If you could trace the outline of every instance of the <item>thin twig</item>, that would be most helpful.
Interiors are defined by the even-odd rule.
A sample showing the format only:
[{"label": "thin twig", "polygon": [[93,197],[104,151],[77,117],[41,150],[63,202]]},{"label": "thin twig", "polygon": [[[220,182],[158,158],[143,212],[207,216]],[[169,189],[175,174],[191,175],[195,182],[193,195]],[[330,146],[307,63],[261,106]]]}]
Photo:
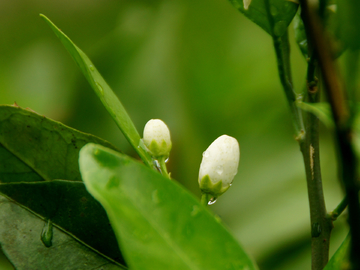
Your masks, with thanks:
[{"label": "thin twig", "polygon": [[333,211],[329,213],[329,218],[334,221],[339,217],[346,208],[348,204],[348,202],[347,197],[344,197],[344,198],[339,204]]}]

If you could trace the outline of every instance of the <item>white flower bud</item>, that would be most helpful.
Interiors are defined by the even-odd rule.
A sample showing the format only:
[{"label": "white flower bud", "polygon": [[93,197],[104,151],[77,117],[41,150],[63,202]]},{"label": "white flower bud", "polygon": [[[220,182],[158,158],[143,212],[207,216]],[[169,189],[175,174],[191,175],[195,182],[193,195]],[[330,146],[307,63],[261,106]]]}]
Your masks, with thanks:
[{"label": "white flower bud", "polygon": [[144,128],[143,135],[143,141],[145,145],[149,151],[152,156],[156,158],[163,156],[168,158],[172,145],[170,136],[170,132],[166,124],[162,120],[156,119],[150,119],[146,124]]},{"label": "white flower bud", "polygon": [[203,156],[199,172],[199,185],[202,193],[210,194],[213,198],[216,198],[225,192],[230,186],[234,178],[237,173],[240,156],[239,142],[236,139],[227,135],[222,135],[215,140],[207,149],[203,154]]}]

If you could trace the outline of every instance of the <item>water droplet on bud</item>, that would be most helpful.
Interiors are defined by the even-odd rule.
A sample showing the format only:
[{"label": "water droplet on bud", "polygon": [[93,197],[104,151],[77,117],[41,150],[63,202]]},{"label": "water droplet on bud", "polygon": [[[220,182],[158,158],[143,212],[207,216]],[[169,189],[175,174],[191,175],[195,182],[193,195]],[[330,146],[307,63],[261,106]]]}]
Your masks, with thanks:
[{"label": "water droplet on bud", "polygon": [[223,173],[223,166],[222,165],[218,165],[216,168],[216,173],[220,175]]},{"label": "water droplet on bud", "polygon": [[208,151],[204,151],[202,155],[203,155],[204,158],[208,158],[209,156],[209,155]]}]

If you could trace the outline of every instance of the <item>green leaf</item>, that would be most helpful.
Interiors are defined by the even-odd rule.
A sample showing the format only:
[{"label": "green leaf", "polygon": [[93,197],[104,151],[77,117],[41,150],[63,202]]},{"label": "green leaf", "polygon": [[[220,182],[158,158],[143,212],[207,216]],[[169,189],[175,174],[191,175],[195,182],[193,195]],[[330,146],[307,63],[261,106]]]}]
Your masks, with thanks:
[{"label": "green leaf", "polygon": [[159,269],[173,270],[196,269],[257,269],[251,260],[241,247],[219,221],[187,191],[174,181],[170,180],[126,156],[99,145],[89,144],[81,148],[79,161],[81,173],[88,191],[103,205],[106,210],[129,267],[134,270]]},{"label": "green leaf", "polygon": [[[97,143],[115,149],[111,144],[92,135],[83,133],[40,115],[28,109],[23,109],[16,106],[1,105],[0,108],[0,178],[1,182],[7,182],[40,181],[56,179],[64,179],[81,181],[81,177],[78,166],[78,155],[80,148],[89,142]],[[16,161],[20,158],[21,162]]]},{"label": "green leaf", "polygon": [[327,265],[325,266],[324,270],[333,270],[346,269],[350,269],[349,259],[348,257],[349,251],[350,239],[349,234],[329,261]]},{"label": "green leaf", "polygon": [[311,103],[301,102],[297,102],[297,106],[305,111],[312,113],[320,119],[328,128],[332,128],[334,127],[334,123],[330,106],[327,102]]},{"label": "green leaf", "polygon": [[[0,184],[0,193],[11,199],[31,212],[36,214],[41,220],[51,220],[53,224],[66,233],[73,236],[81,242],[82,244],[119,262],[125,264],[119,249],[113,232],[108,220],[105,212],[102,207],[85,189],[84,183],[76,181],[54,180],[52,181],[17,183],[10,183]],[[40,243],[40,233],[36,238]]]},{"label": "green leaf", "polygon": [[[288,26],[292,20],[295,15],[298,8],[298,4],[288,0],[233,0],[229,1],[241,12],[247,17],[262,28],[268,33],[273,36],[281,36],[285,33]],[[270,11],[267,10],[269,5]]]},{"label": "green leaf", "polygon": [[45,224],[45,222],[11,201],[0,195],[0,239],[1,247],[5,254],[17,270],[37,269],[42,270],[49,269],[53,270],[74,269],[114,270],[125,269],[120,266],[95,252],[82,244],[56,227],[53,227],[51,232],[53,236],[52,242],[52,246],[46,247],[40,240],[41,231]]},{"label": "green leaf", "polygon": [[151,158],[147,151],[140,147],[140,136],[125,109],[120,101],[98,71],[94,65],[84,52],[79,48],[55,25],[45,16],[41,14],[40,16],[46,21],[51,28],[78,65],[91,86],[109,113],[123,133],[124,135],[147,166],[153,167],[153,163]]},{"label": "green leaf", "polygon": [[[0,106],[0,193],[10,198],[23,207],[34,213],[41,219],[45,220],[49,219],[53,221],[54,225],[76,238],[83,244],[123,264],[125,264],[118,247],[114,233],[110,226],[103,208],[86,190],[81,179],[78,165],[79,151],[82,146],[90,142],[101,144],[115,149],[111,144],[91,135],[79,132],[62,124],[46,118],[29,110],[25,110],[15,106]],[[63,177],[68,180],[52,180]],[[36,239],[40,242],[40,233]],[[5,231],[11,228],[0,228]]]},{"label": "green leaf", "polygon": [[359,34],[360,24],[359,15],[360,5],[360,1],[356,0],[342,0],[337,2],[337,8],[339,16],[338,17],[338,22],[339,32],[342,39],[345,43],[347,47],[348,46],[352,49],[360,49],[360,39]]}]

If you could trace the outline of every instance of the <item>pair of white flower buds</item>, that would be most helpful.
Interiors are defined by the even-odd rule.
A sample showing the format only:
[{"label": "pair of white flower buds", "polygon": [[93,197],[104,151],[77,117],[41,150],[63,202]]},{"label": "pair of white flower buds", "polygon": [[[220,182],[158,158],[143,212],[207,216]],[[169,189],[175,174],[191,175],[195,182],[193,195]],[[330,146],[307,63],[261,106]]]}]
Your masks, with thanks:
[{"label": "pair of white flower buds", "polygon": [[[240,156],[239,142],[236,139],[227,135],[222,135],[215,140],[207,149],[203,154],[202,162],[200,166],[198,182],[202,193],[208,195],[212,198],[216,198],[225,192],[230,187],[234,177],[237,173]],[[157,119],[153,119],[148,121],[144,128],[143,137],[143,141],[148,151],[154,159],[168,159],[172,144],[170,136],[170,132],[167,126],[162,120]]]}]

